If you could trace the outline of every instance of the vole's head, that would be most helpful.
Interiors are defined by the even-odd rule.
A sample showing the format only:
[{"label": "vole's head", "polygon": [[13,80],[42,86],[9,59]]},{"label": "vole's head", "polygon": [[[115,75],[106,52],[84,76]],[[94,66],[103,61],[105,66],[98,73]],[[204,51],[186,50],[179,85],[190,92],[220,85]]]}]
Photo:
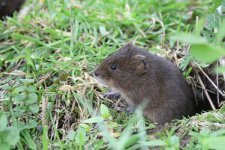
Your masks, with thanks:
[{"label": "vole's head", "polygon": [[134,80],[138,80],[143,76],[144,76],[147,70],[147,65],[146,57],[143,53],[143,51],[136,47],[132,44],[128,43],[121,48],[116,52],[110,55],[95,69],[94,74],[95,78],[101,83],[113,88],[120,89],[126,88],[126,86],[131,86],[132,82],[134,82]]}]

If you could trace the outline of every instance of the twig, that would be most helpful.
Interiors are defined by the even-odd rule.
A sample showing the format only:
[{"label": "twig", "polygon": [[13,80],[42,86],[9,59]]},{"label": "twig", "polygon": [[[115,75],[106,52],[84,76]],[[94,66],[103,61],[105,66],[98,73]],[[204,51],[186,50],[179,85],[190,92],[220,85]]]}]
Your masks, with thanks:
[{"label": "twig", "polygon": [[46,97],[45,99],[43,95],[42,97],[42,124],[43,126],[47,125],[46,117],[46,113],[48,100]]},{"label": "twig", "polygon": [[203,88],[205,94],[213,110],[215,110],[216,109],[207,91],[203,83],[203,82],[198,74],[197,75],[198,79],[200,83]]},{"label": "twig", "polygon": [[217,90],[218,90],[219,93],[223,96],[225,96],[225,94],[222,92],[221,91],[214,83],[209,77],[203,70],[201,67],[200,68],[198,64],[197,66],[199,69],[203,74],[215,88]]},{"label": "twig", "polygon": [[[218,75],[218,71],[216,74],[216,84],[219,89],[219,87]],[[217,105],[221,104],[220,103],[219,97],[219,93],[217,89]],[[219,64],[217,60],[217,62],[216,66],[217,64],[217,68]]]}]

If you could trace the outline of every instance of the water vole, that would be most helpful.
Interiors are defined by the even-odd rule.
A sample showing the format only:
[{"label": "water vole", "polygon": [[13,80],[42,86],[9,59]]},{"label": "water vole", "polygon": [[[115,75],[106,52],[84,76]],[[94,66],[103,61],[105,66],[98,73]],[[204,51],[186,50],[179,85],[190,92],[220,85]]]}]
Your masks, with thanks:
[{"label": "water vole", "polygon": [[192,91],[188,85],[186,81],[179,70],[174,64],[167,60],[163,58],[156,55],[152,54],[147,51],[137,47],[130,43],[129,43],[124,46],[114,53],[110,55],[98,66],[94,72],[95,78],[100,82],[106,85],[119,92],[122,96],[127,101],[130,106],[135,108],[145,100],[146,104],[143,111],[145,117],[156,123],[163,124],[169,122],[173,119],[178,119],[195,113],[195,105],[193,99],[193,95]]},{"label": "water vole", "polygon": [[0,0],[0,20],[1,20],[6,16],[12,16],[14,12],[19,10],[21,6],[25,1],[26,0]]}]

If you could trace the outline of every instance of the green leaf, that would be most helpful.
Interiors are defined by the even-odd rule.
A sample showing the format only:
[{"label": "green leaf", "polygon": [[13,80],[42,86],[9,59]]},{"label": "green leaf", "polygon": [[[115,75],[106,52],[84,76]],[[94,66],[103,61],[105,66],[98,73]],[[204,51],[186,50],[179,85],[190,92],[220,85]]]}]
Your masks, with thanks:
[{"label": "green leaf", "polygon": [[21,82],[25,84],[30,84],[34,82],[34,80],[32,79],[20,79]]},{"label": "green leaf", "polygon": [[225,106],[224,105],[219,109],[220,113],[225,113]]},{"label": "green leaf", "polygon": [[39,106],[37,104],[33,104],[29,106],[29,110],[30,109],[32,113],[38,113],[39,109]]},{"label": "green leaf", "polygon": [[70,141],[74,140],[76,133],[76,132],[72,130],[70,131],[69,131],[67,136],[69,140],[72,140]]},{"label": "green leaf", "polygon": [[26,130],[26,126],[25,123],[24,123],[20,121],[16,121],[15,123],[14,121],[14,127],[18,129],[20,131],[24,130],[25,128]]},{"label": "green leaf", "polygon": [[211,63],[215,61],[219,58],[223,56],[225,56],[225,50],[219,47],[211,46],[213,45],[203,44],[194,44],[196,45],[192,45],[190,49],[191,53],[197,60],[207,63]]},{"label": "green leaf", "polygon": [[26,92],[27,91],[27,87],[25,86],[20,86],[15,89],[15,90],[17,93],[22,92]]},{"label": "green leaf", "polygon": [[105,119],[107,119],[111,116],[110,115],[108,108],[103,104],[101,104],[100,108],[100,112],[101,116]]},{"label": "green leaf", "polygon": [[29,129],[37,127],[37,122],[34,120],[29,120],[27,124],[26,123],[26,128]]},{"label": "green leaf", "polygon": [[12,100],[16,103],[19,103],[24,102],[22,101],[26,99],[26,94],[24,93],[20,93],[22,94],[16,94],[13,98]]},{"label": "green leaf", "polygon": [[10,150],[10,145],[6,143],[0,143],[0,150]]},{"label": "green leaf", "polygon": [[86,124],[82,124],[82,123],[78,126],[85,129],[85,131],[90,132],[90,126]]},{"label": "green leaf", "polygon": [[80,147],[82,147],[85,143],[87,139],[86,133],[85,129],[81,128],[77,128],[79,129],[76,131],[75,137],[75,141],[78,145],[79,144]]},{"label": "green leaf", "polygon": [[219,26],[220,18],[218,14],[212,13],[206,16],[206,23],[204,27],[210,31],[213,32],[213,30],[216,30],[214,29],[218,30]]},{"label": "green leaf", "polygon": [[180,144],[179,137],[175,136],[172,136],[170,139],[170,144],[174,147],[180,148],[179,147]]},{"label": "green leaf", "polygon": [[179,67],[180,67],[180,68],[183,72],[187,67],[189,63],[190,63],[193,58],[193,57],[189,52],[188,55],[185,56]]},{"label": "green leaf", "polygon": [[225,146],[225,136],[221,136],[223,137],[213,137],[205,139],[203,139],[202,143],[204,144],[202,145],[207,145],[209,149],[224,150]]},{"label": "green leaf", "polygon": [[0,112],[0,131],[3,131],[7,126],[8,122],[6,114],[2,112]]},{"label": "green leaf", "polygon": [[21,116],[26,110],[26,106],[18,106],[14,109],[15,111],[17,113],[14,113],[18,116]]},{"label": "green leaf", "polygon": [[221,136],[225,135],[225,129],[222,129],[218,130],[212,133],[211,135],[214,136]]},{"label": "green leaf", "polygon": [[29,93],[27,99],[27,104],[32,104],[36,102],[37,102],[38,97],[36,93]]},{"label": "green leaf", "polygon": [[47,107],[47,109],[50,113],[52,111],[53,107],[53,103],[52,102],[48,102]]},{"label": "green leaf", "polygon": [[225,66],[220,66],[216,68],[215,69],[216,72],[221,74],[224,73],[225,73]]},{"label": "green leaf", "polygon": [[28,91],[31,93],[36,92],[36,86],[32,85],[31,85],[29,86],[28,87]]},{"label": "green leaf", "polygon": [[115,122],[109,122],[108,125],[110,128],[114,128],[118,127],[118,124]]},{"label": "green leaf", "polygon": [[195,30],[195,34],[197,35],[200,35],[202,30],[203,30],[205,22],[205,20],[206,19],[202,18],[198,21],[197,22]]},{"label": "green leaf", "polygon": [[10,144],[8,145],[13,145],[17,144],[17,143],[19,140],[19,130],[17,128],[13,127],[8,127],[7,129],[6,127],[6,131],[5,129],[1,134],[2,137],[4,137],[4,142]]},{"label": "green leaf", "polygon": [[8,91],[12,89],[12,87],[10,85],[6,84],[0,87],[4,88],[3,89]]},{"label": "green leaf", "polygon": [[171,40],[173,40],[186,43],[191,44],[206,44],[207,42],[208,41],[204,38],[200,36],[189,33],[180,33],[171,37]]},{"label": "green leaf", "polygon": [[28,131],[28,129],[27,131],[26,129],[22,131],[21,134],[21,136],[22,134],[25,140],[26,140],[27,146],[29,146],[30,149],[35,149],[36,150],[36,145],[32,139]]},{"label": "green leaf", "polygon": [[94,117],[87,119],[82,122],[84,123],[95,123],[102,122],[104,119],[101,117]]},{"label": "green leaf", "polygon": [[125,149],[126,149],[138,142],[140,140],[140,136],[136,134],[135,135],[131,135],[128,139],[127,137],[127,140],[124,145]]},{"label": "green leaf", "polygon": [[44,125],[43,136],[42,140],[43,138],[42,142],[43,140],[43,150],[48,150],[48,140],[49,142],[48,137],[48,126],[46,125]]},{"label": "green leaf", "polygon": [[154,140],[146,142],[142,142],[140,143],[146,146],[164,146],[165,144],[165,142],[161,140]]},{"label": "green leaf", "polygon": [[217,41],[216,43],[218,46],[221,41],[222,43],[222,41],[225,36],[225,21],[224,19],[220,26],[219,31],[217,35],[216,40]]}]

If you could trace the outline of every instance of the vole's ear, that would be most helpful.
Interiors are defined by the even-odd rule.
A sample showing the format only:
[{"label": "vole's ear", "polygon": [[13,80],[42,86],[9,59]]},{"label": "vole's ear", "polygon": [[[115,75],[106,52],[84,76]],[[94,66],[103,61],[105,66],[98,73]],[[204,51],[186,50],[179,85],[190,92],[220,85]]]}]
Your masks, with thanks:
[{"label": "vole's ear", "polygon": [[131,64],[134,68],[135,66],[135,72],[139,75],[144,75],[146,73],[147,69],[147,65],[148,65],[146,61],[146,57],[143,55],[136,55],[132,56],[131,60]]},{"label": "vole's ear", "polygon": [[135,47],[133,43],[134,42],[130,42],[126,44],[119,50],[125,50],[129,51],[133,50],[134,46]]}]

